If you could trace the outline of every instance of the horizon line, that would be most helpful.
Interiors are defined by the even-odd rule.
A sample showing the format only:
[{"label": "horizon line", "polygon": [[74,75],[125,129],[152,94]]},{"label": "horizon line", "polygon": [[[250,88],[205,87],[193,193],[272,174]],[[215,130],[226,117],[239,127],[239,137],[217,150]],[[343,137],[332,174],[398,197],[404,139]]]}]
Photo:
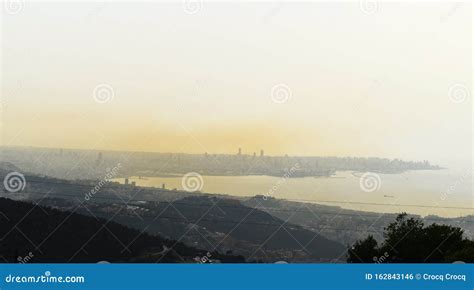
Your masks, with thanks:
[{"label": "horizon line", "polygon": [[[119,152],[134,153],[163,154],[171,154],[194,155],[205,155],[206,153],[209,155],[218,155],[239,156],[238,151],[235,153],[215,153],[205,152],[201,153],[173,152],[147,151],[120,150],[116,149],[96,149],[82,148],[60,147],[49,147],[29,145],[4,145],[0,144],[0,148],[27,148],[57,150],[72,150],[79,151],[114,152],[121,153]],[[377,159],[398,160],[406,162],[423,162],[425,161],[430,162],[427,160],[421,160],[417,161],[400,158],[393,158],[374,156],[364,156],[348,155],[344,156],[326,155],[291,155],[287,154],[285,155],[264,155],[263,157],[282,157],[305,158],[317,157],[328,158],[362,158],[366,159],[375,158]],[[241,153],[240,156],[253,156],[253,152],[252,154]],[[257,154],[256,157],[262,157]],[[436,165],[441,168],[443,167]]]}]

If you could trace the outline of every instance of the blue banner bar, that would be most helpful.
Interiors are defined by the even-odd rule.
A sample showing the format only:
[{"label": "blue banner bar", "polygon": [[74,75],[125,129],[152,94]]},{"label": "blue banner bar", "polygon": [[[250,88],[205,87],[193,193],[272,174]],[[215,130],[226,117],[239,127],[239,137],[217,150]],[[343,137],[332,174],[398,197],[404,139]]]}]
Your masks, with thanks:
[{"label": "blue banner bar", "polygon": [[0,268],[1,280],[0,286],[1,290],[12,289],[176,289],[286,289],[449,289],[473,289],[473,264],[2,264]]}]

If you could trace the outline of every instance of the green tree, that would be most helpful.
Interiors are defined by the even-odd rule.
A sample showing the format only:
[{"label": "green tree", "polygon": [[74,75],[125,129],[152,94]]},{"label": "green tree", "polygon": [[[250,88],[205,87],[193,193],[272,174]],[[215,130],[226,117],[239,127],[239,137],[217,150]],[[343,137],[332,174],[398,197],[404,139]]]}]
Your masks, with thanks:
[{"label": "green tree", "polygon": [[463,230],[460,228],[446,225],[432,224],[425,227],[421,220],[414,218],[409,218],[405,212],[397,216],[395,222],[389,224],[385,229],[383,243],[379,246],[372,236],[368,236],[365,240],[357,241],[354,245],[348,252],[348,257],[347,261],[351,263],[366,263],[373,262],[373,257],[378,257],[384,252],[384,257],[383,262],[396,263],[438,263],[458,261],[470,262],[474,262],[474,242],[470,240],[463,238]]},{"label": "green tree", "polygon": [[354,263],[367,263],[374,262],[374,256],[377,259],[379,251],[378,248],[378,242],[374,239],[372,235],[369,235],[365,240],[361,240],[356,242],[352,248],[348,252],[349,257],[347,262]]}]

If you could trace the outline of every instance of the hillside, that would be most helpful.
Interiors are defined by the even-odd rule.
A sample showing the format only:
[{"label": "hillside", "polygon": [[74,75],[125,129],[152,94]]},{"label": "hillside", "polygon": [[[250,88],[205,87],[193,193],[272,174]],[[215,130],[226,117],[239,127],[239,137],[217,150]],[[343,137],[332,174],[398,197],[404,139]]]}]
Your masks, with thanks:
[{"label": "hillside", "polygon": [[[382,213],[361,211],[346,209],[337,206],[333,206],[311,203],[304,203],[272,198],[268,198],[265,200],[260,196],[256,196],[242,201],[243,204],[250,207],[261,209],[278,218],[303,227],[310,230],[319,232],[326,237],[332,240],[337,241],[345,245],[351,245],[359,239],[360,235],[371,234],[380,242],[383,238],[384,228],[390,224],[396,217],[397,213]],[[446,218],[432,215],[423,217],[414,214],[410,214],[411,217],[422,219],[425,224],[429,225],[435,223],[449,225],[462,228],[466,236],[472,240],[474,237],[474,215],[451,218]]]},{"label": "hillside", "polygon": [[[100,261],[117,262],[192,262],[195,257],[208,255],[206,251],[202,251],[171,240],[168,240],[137,231],[107,220],[57,210],[31,203],[16,201],[0,197],[0,261],[5,262],[18,262],[27,257],[29,262],[41,263],[72,262],[84,262],[95,263]],[[243,258],[223,255],[213,251],[212,258],[224,262],[244,262]]]},{"label": "hillside", "polygon": [[[248,207],[236,200],[206,196],[186,198],[172,202],[135,202],[125,206],[120,202],[87,202],[87,208],[80,209],[81,213],[110,218],[119,223],[135,228],[139,230],[173,239],[178,239],[188,245],[212,251],[216,250],[223,253],[230,252],[245,256],[248,261],[259,261],[272,262],[282,260],[294,262],[322,262],[343,260],[346,249],[342,244],[328,239],[317,232],[281,220],[261,210]],[[72,200],[60,199],[46,199],[40,202],[62,209],[67,210],[75,207],[76,203]]]}]

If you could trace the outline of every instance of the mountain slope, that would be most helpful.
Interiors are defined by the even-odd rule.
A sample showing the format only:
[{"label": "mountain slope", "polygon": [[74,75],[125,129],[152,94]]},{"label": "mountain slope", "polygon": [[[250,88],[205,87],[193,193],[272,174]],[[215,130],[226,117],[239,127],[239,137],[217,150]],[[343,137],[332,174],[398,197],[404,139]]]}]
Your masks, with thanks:
[{"label": "mountain slope", "polygon": [[[18,262],[24,257],[29,257],[30,262],[97,262],[101,261],[122,262],[192,262],[194,257],[204,257],[207,253],[174,241],[167,240],[128,228],[114,222],[107,222],[107,220],[56,210],[30,203],[0,198],[0,262]],[[243,262],[243,258],[221,255],[213,251],[212,257],[226,262]]]},{"label": "mountain slope", "polygon": [[[142,202],[133,204],[126,207],[119,202],[115,203],[87,203],[88,209],[83,211],[84,215],[88,212],[107,218],[111,217],[110,212],[116,212],[122,209],[122,213],[113,217],[114,221],[150,233],[181,240],[187,244],[210,250],[217,250],[221,252],[226,252],[230,251],[244,256],[252,261],[260,261],[271,262],[285,259],[291,262],[308,262],[343,260],[346,249],[342,244],[329,240],[316,232],[305,229],[303,227],[288,223],[269,214],[262,210],[245,206],[236,200],[206,196],[194,196],[171,202]],[[56,200],[55,204],[59,207],[64,207],[68,204],[61,203]]]}]

